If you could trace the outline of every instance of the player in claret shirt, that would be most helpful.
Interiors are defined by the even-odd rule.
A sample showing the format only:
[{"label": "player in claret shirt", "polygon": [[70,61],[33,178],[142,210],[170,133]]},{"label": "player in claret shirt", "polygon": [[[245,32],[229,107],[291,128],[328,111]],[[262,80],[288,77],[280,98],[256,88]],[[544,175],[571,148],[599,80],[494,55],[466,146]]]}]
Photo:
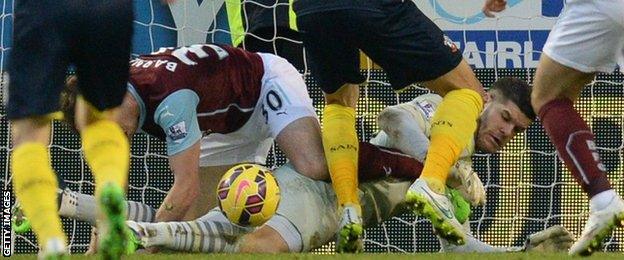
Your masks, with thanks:
[{"label": "player in claret shirt", "polygon": [[[274,139],[297,172],[314,180],[328,180],[329,176],[322,147],[319,122],[301,75],[285,60],[272,54],[252,53],[233,47],[209,44],[202,44],[179,48],[163,48],[157,52],[142,56],[130,62],[130,79],[120,113],[116,120],[129,138],[139,130],[166,141],[170,166],[174,175],[173,186],[156,214],[154,221],[192,220],[203,215],[210,209],[216,206],[215,189],[222,174],[234,165],[243,162],[264,164]],[[79,79],[72,77],[68,81],[62,107],[67,121],[71,123],[72,109],[76,94],[73,90]],[[379,155],[380,151],[374,150],[371,158],[382,158],[390,162],[393,154]],[[149,212],[138,212],[137,215],[150,215]],[[370,159],[365,161],[372,164],[375,160]],[[416,171],[405,169],[407,173]],[[400,155],[396,160],[401,161]]]},{"label": "player in claret shirt", "polygon": [[[593,132],[572,105],[579,97],[584,87],[592,81],[599,72],[612,73],[618,64],[623,73],[624,69],[624,1],[609,1],[567,1],[543,48],[543,52],[534,77],[534,90],[531,101],[534,109],[539,116],[544,129],[558,152],[559,158],[564,162],[574,178],[588,196],[590,209],[589,218],[581,235],[569,251],[571,255],[588,255],[602,249],[605,238],[618,226],[624,226],[624,200],[610,184],[607,174],[607,169],[600,159]],[[506,0],[486,0],[483,10],[486,15],[494,16],[492,12],[500,12],[506,8]],[[561,124],[561,119],[565,119],[565,124]]]},{"label": "player in claret shirt", "polygon": [[[317,180],[328,178],[320,137],[320,126],[303,80],[297,70],[285,60],[275,55],[249,52],[232,47],[209,44],[201,44],[178,48],[162,48],[158,51],[130,61],[130,79],[127,85],[127,92],[121,106],[121,112],[116,120],[129,138],[139,130],[166,141],[170,167],[174,175],[173,186],[156,214],[156,221],[187,220],[198,218],[217,204],[213,190],[223,173],[233,165],[242,162],[264,163],[274,139],[286,156],[300,173]],[[67,122],[71,122],[73,104],[76,94],[73,90],[80,78],[70,78],[62,105]]]},{"label": "player in claret shirt", "polygon": [[[329,183],[314,180],[295,173],[292,165],[286,164],[274,170],[274,175],[279,183],[281,198],[276,214],[265,225],[254,230],[231,224],[217,207],[204,216],[194,221],[154,223],[127,221],[130,226],[141,246],[158,247],[180,251],[205,252],[245,252],[307,252],[319,248],[333,240],[340,222],[340,213],[335,210],[337,196]],[[474,206],[485,203],[485,190],[481,181],[473,170],[471,157],[475,150],[487,153],[494,153],[501,150],[512,138],[526,129],[535,118],[530,102],[530,88],[525,81],[513,78],[500,78],[488,92],[489,100],[479,118],[479,125],[469,146],[463,151],[457,163],[451,168],[447,185],[459,191],[449,196],[454,205],[452,209],[457,221],[463,224],[462,231],[466,239],[466,245],[456,246],[439,236],[442,250],[449,252],[498,252],[524,250],[547,250],[561,251],[569,249],[573,237],[562,227],[552,227],[530,236],[525,248],[493,247],[473,237],[467,220],[470,211],[468,203]],[[377,179],[364,180],[364,176],[371,176],[362,172],[371,166],[364,166],[363,162],[376,157],[370,156],[364,150],[372,151],[373,144],[402,150],[412,158],[422,162],[429,146],[433,117],[442,100],[441,95],[427,94],[418,97],[409,102],[387,107],[377,117],[381,132],[368,143],[360,143],[359,177],[361,181],[359,187],[359,195],[363,204],[364,227],[372,227],[406,211],[408,204],[402,202],[413,180],[419,177],[422,166],[412,175],[394,176],[377,175]],[[387,167],[389,172],[395,172],[396,167]]]}]

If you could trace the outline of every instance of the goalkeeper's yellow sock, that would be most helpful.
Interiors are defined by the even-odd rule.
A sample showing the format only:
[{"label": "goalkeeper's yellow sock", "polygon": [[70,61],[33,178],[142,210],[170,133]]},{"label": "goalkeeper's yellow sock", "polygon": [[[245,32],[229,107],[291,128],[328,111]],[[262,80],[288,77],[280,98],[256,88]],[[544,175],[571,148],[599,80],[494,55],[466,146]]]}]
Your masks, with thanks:
[{"label": "goalkeeper's yellow sock", "polygon": [[115,183],[124,190],[127,182],[130,156],[129,151],[129,142],[118,124],[110,120],[101,119],[87,126],[81,133],[84,155],[93,173],[96,184],[96,194],[100,194],[99,193],[106,183]]},{"label": "goalkeeper's yellow sock", "polygon": [[431,130],[431,140],[429,148],[422,173],[420,177],[426,181],[430,188],[439,193],[444,193],[446,181],[450,169],[456,161],[464,148],[473,140],[477,125],[477,120],[483,108],[483,98],[476,92],[469,89],[462,89],[448,92],[434,114]]},{"label": "goalkeeper's yellow sock", "polygon": [[361,210],[359,205],[357,172],[358,160],[358,154],[359,144],[355,127],[355,109],[340,105],[330,104],[325,107],[323,115],[323,127],[322,134],[324,150],[333,186],[340,206],[344,206],[348,204],[355,206],[358,211]]},{"label": "goalkeeper's yellow sock", "polygon": [[12,152],[11,161],[11,167],[13,182],[16,199],[21,203],[24,214],[28,217],[34,231],[41,246],[45,246],[51,238],[61,239],[65,245],[66,241],[59,215],[58,216],[57,195],[58,183],[51,165],[50,158],[46,146],[40,143],[32,142],[28,142],[17,146]]}]

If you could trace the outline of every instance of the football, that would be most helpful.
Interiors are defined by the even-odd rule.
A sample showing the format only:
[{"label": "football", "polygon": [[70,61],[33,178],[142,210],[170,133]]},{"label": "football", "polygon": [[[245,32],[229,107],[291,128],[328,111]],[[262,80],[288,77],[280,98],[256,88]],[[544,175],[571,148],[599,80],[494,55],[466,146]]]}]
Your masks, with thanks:
[{"label": "football", "polygon": [[262,166],[253,164],[240,164],[232,168],[225,173],[219,182],[217,189],[217,197],[220,209],[231,222],[241,226],[260,226],[270,219],[275,213],[279,204],[280,198],[280,191],[277,183],[270,170]]}]

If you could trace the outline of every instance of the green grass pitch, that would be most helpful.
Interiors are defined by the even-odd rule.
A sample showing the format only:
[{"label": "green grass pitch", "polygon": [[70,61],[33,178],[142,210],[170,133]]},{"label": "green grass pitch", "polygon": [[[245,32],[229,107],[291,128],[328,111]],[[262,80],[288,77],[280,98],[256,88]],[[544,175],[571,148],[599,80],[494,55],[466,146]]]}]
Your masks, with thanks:
[{"label": "green grass pitch", "polygon": [[[420,259],[433,260],[437,259],[452,260],[508,260],[533,259],[540,260],[563,259],[624,259],[624,253],[619,252],[617,253],[597,253],[588,258],[570,257],[563,253],[498,253],[494,254],[476,253],[463,254],[455,253],[426,253],[410,254],[388,253],[360,254],[266,254],[137,254],[124,257],[123,259],[134,260],[157,260],[174,259],[178,260],[191,259],[208,259],[247,260],[251,259],[255,260],[302,259],[355,259],[359,260],[366,259],[403,259],[407,260]],[[13,255],[11,259],[35,259],[37,255]],[[94,259],[93,256],[73,255],[69,259]]]}]

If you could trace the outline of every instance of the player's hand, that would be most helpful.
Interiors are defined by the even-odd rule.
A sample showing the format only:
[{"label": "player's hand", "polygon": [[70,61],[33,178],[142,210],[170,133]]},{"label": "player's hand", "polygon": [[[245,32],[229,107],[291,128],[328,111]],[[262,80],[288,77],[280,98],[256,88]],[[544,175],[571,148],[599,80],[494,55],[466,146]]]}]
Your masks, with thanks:
[{"label": "player's hand", "polygon": [[558,226],[553,226],[542,231],[533,234],[528,237],[525,244],[525,251],[544,252],[564,252],[568,250],[574,242],[574,238],[572,234],[567,230],[564,227],[556,225]]},{"label": "player's hand", "polygon": [[463,197],[465,199],[473,206],[477,206],[484,205],[486,200],[486,196],[483,184],[479,178],[476,172],[474,172],[470,161],[463,160],[459,160],[452,168],[447,184],[452,187],[459,191]]},{"label": "player's hand", "polygon": [[507,4],[507,0],[486,0],[484,6],[482,10],[486,17],[495,17],[494,12],[500,12],[504,10],[505,10]]}]

